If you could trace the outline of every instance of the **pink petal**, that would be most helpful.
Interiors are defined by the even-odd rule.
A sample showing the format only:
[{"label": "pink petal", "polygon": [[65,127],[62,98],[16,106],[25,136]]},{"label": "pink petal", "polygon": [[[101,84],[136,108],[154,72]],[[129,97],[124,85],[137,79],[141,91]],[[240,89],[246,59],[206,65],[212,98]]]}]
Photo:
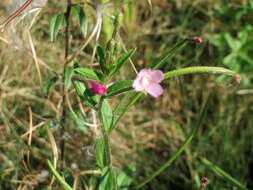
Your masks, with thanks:
[{"label": "pink petal", "polygon": [[156,98],[163,94],[163,89],[160,84],[153,84],[149,86],[144,90],[146,91],[152,96]]},{"label": "pink petal", "polygon": [[152,79],[152,82],[155,83],[159,83],[164,79],[164,75],[162,71],[158,70],[153,70],[151,74],[150,75]]},{"label": "pink petal", "polygon": [[149,72],[153,72],[149,69],[141,69],[139,73],[138,72],[138,77],[143,77],[141,76],[151,73]]},{"label": "pink petal", "polygon": [[132,86],[135,90],[139,92],[140,91],[144,90],[144,89],[141,84],[140,81],[140,77],[137,77],[134,81],[133,85]]}]

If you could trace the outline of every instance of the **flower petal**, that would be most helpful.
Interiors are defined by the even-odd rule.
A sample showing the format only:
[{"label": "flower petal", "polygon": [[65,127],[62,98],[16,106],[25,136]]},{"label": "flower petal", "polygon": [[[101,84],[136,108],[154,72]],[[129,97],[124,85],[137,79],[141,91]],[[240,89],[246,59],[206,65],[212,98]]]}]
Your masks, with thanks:
[{"label": "flower petal", "polygon": [[152,96],[156,98],[163,94],[163,89],[160,84],[153,84],[149,86],[144,90]]},{"label": "flower petal", "polygon": [[134,81],[133,85],[131,86],[138,92],[144,90],[144,89],[141,84],[140,82],[141,78],[139,77],[137,77]]},{"label": "flower petal", "polygon": [[164,79],[164,75],[162,71],[158,70],[153,70],[150,75],[152,79],[152,83],[159,83]]},{"label": "flower petal", "polygon": [[152,71],[149,69],[141,69],[139,73],[138,72],[138,77],[142,77],[143,75],[150,74]]}]

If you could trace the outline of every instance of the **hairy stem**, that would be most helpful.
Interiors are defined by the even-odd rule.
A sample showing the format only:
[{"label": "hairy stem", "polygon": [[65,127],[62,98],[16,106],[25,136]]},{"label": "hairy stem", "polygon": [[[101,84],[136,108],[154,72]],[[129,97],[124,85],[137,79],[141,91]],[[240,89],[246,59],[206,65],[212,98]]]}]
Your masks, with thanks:
[{"label": "hairy stem", "polygon": [[191,67],[183,68],[171,71],[168,72],[164,74],[164,78],[166,79],[177,76],[182,75],[188,74],[201,73],[208,73],[219,74],[223,74],[227,75],[236,76],[236,73],[232,71],[221,67],[217,67],[201,66],[195,66]]}]

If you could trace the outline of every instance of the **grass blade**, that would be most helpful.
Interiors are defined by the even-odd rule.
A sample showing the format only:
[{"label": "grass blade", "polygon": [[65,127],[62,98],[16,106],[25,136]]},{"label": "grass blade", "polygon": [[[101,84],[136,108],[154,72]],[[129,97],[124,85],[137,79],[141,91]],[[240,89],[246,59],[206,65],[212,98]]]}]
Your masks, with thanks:
[{"label": "grass blade", "polygon": [[48,161],[48,165],[51,170],[56,178],[57,178],[64,188],[64,189],[69,190],[73,190],[67,183],[60,175],[49,160]]}]

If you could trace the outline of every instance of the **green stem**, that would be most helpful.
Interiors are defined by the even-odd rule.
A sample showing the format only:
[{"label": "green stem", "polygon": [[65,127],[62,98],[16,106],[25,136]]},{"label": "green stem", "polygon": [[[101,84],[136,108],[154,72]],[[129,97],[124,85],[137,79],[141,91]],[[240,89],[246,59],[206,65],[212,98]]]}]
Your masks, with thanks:
[{"label": "green stem", "polygon": [[236,73],[230,70],[221,67],[217,67],[199,66],[195,66],[191,67],[183,68],[171,71],[168,72],[164,74],[164,79],[166,79],[177,76],[181,75],[197,73],[206,73],[221,74],[225,74],[235,76],[236,74]]},{"label": "green stem", "polygon": [[142,187],[143,186],[148,183],[156,177],[161,173],[175,161],[184,151],[190,143],[194,137],[196,135],[199,128],[202,122],[206,112],[209,104],[209,98],[210,100],[209,96],[208,98],[204,105],[202,109],[198,120],[193,129],[191,133],[188,137],[183,144],[171,158],[165,163],[156,171],[140,184],[137,187],[137,189]]},{"label": "green stem", "polygon": [[118,123],[123,117],[127,111],[129,111],[130,108],[139,100],[140,100],[140,98],[145,94],[143,93],[139,93],[137,94],[136,94],[132,100],[125,108],[123,112],[122,112],[114,123],[112,127],[109,132],[110,132],[116,127]]},{"label": "green stem", "polygon": [[[65,77],[67,66],[67,64],[65,60],[64,67],[64,68],[62,80],[62,110],[60,123],[61,125],[61,141],[60,143],[62,168],[64,163],[65,144],[65,140],[64,135],[66,128],[66,115],[67,105],[66,100],[67,92],[65,86]],[[71,0],[67,0],[67,9],[65,15],[66,24],[65,31],[65,59],[66,61],[69,54],[69,45],[70,47],[69,41],[70,31],[69,33],[70,23],[71,4]]]},{"label": "green stem", "polygon": [[186,39],[182,39],[184,40],[179,41],[175,46],[170,49],[162,59],[153,65],[151,65],[151,69],[159,69],[163,67],[164,65],[168,60],[176,51],[177,50],[183,46],[187,41],[188,43],[188,40]]},{"label": "green stem", "polygon": [[200,190],[204,190],[205,186],[201,185],[202,186],[198,189]]}]

